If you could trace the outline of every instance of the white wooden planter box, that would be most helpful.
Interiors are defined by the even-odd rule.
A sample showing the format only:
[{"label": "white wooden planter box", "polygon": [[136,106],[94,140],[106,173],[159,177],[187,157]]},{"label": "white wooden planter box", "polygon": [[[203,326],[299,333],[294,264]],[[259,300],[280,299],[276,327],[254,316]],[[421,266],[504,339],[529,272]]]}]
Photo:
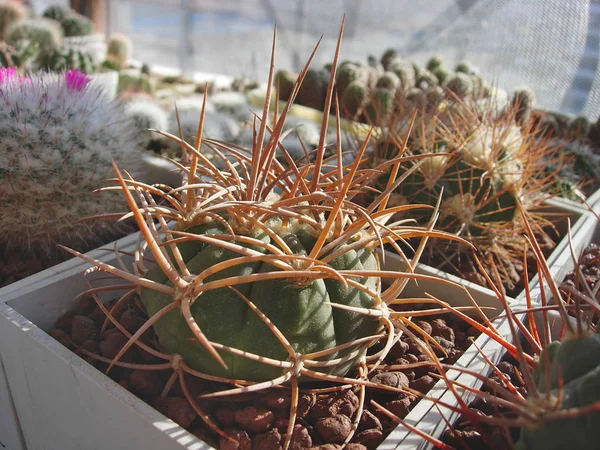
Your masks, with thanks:
[{"label": "white wooden planter box", "polygon": [[166,184],[170,186],[177,187],[181,186],[182,178],[180,169],[173,163],[163,158],[154,155],[147,151],[141,153],[144,173],[142,181],[148,184]]},{"label": "white wooden planter box", "polygon": [[[58,318],[72,307],[71,298],[86,288],[82,274],[88,265],[76,258],[0,289],[0,353],[28,449],[55,448],[73,449],[128,448],[209,448],[190,434],[121,387],[46,334]],[[430,401],[422,400],[404,420],[433,436],[440,436],[445,428],[443,417],[452,417],[451,412],[437,407]],[[471,306],[469,297],[462,288],[435,283],[410,281],[402,295],[413,298],[428,293],[457,306]],[[486,311],[491,318],[500,310],[500,303],[490,290],[425,265],[418,265],[416,273],[439,276],[460,283],[467,288],[479,305],[497,309]],[[589,241],[595,216],[554,201],[557,210],[569,210],[577,220],[572,227],[573,239],[576,249],[582,249]],[[381,445],[381,449],[402,449],[427,448],[424,440],[400,426]],[[465,352],[456,364],[474,370],[484,370],[487,366],[474,346]],[[501,346],[483,335],[476,343],[492,360],[499,360],[503,354]],[[564,238],[551,257],[557,274],[571,256]],[[441,381],[427,395],[455,405],[456,400]],[[389,252],[386,256],[386,268],[390,270],[404,270],[404,262]],[[478,380],[458,371],[450,371],[448,376],[473,385]],[[114,260],[114,254],[105,250],[96,250],[89,255],[107,262]],[[118,241],[117,247],[124,250],[133,246],[137,234]],[[13,414],[0,425],[10,428],[15,421]],[[508,338],[510,331],[506,323],[497,325]],[[0,382],[0,398],[10,398],[10,393],[3,392]],[[17,443],[20,436],[16,429],[13,434]]]},{"label": "white wooden planter box", "polygon": [[[57,342],[47,334],[59,317],[72,308],[72,298],[87,287],[82,274],[90,266],[85,262],[74,259],[0,290],[0,350],[26,444],[29,450],[49,448],[72,449],[121,449],[154,448],[163,450],[178,449],[206,449],[210,448]],[[382,449],[399,448],[408,450],[415,448],[415,439],[422,443],[420,438],[397,428],[382,445]],[[453,303],[453,297],[446,288],[441,288],[434,283],[422,281],[407,288],[406,296],[423,295],[426,291]],[[436,424],[424,419],[431,416],[431,403],[421,401],[405,419],[410,422],[425,427],[428,432]],[[481,304],[491,305],[495,303],[492,293],[478,286],[471,294]],[[388,253],[386,269],[399,270],[405,264],[397,257]],[[106,263],[114,261],[113,253],[96,250],[90,254]],[[118,242],[121,249],[131,249],[138,235],[132,235]],[[470,367],[473,352],[468,350],[458,363]],[[434,396],[442,395],[445,389],[438,383],[428,395]],[[428,271],[419,269],[420,274]]]}]

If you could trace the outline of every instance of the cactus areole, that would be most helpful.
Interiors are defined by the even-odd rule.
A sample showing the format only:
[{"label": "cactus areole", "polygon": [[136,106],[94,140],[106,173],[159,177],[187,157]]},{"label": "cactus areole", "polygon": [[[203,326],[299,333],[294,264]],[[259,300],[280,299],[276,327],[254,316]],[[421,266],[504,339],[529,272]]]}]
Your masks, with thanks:
[{"label": "cactus areole", "polygon": [[[297,355],[319,352],[365,337],[376,335],[381,329],[379,318],[331,307],[331,303],[372,309],[377,307],[378,299],[352,286],[345,287],[341,281],[334,279],[268,278],[238,285],[233,288],[221,287],[205,291],[192,301],[191,312],[195,322],[210,341],[274,360],[288,360],[288,351],[257,313],[251,309],[244,297],[257,307],[287,339]],[[283,369],[249,359],[241,354],[219,351],[228,368],[222,367],[195,338],[180,310],[175,309],[157,321],[154,326],[161,345],[170,352],[181,355],[189,366],[200,372],[226,378],[262,381],[276,378],[281,375]],[[192,240],[178,245],[190,274],[198,274],[218,264],[239,257],[235,252],[197,240]],[[296,224],[283,227],[280,220],[272,220],[268,227],[295,255],[308,256],[317,238],[308,227]],[[331,261],[328,265],[337,270],[377,270],[378,263],[372,251],[362,248],[358,251],[351,249]],[[206,284],[221,280],[280,271],[264,260],[230,266],[205,278]],[[344,376],[364,355],[368,346],[363,343],[326,355],[318,360],[347,359],[324,372]],[[141,291],[141,299],[150,317],[178,298],[144,287]],[[192,235],[222,236],[228,233],[223,224],[215,220],[184,230]],[[158,266],[154,266],[145,277],[160,283],[168,282],[167,277]],[[374,293],[379,293],[379,277],[365,277],[357,280]],[[272,245],[278,245],[266,232],[249,233],[244,229],[247,236]],[[265,249],[255,245],[240,244],[264,254]],[[230,218],[228,223],[238,236],[236,226]],[[301,267],[302,261],[297,259],[296,264]]]}]

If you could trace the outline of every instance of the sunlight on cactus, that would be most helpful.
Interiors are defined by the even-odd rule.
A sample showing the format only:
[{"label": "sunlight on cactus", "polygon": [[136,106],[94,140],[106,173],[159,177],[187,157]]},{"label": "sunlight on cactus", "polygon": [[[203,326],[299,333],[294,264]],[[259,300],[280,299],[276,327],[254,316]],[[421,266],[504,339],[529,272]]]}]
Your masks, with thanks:
[{"label": "sunlight on cactus", "polygon": [[[205,107],[202,111],[194,144],[159,131],[182,148],[183,185],[176,189],[145,185],[114,166],[118,184],[108,190],[121,190],[132,212],[124,217],[135,217],[141,231],[132,270],[108,265],[69,249],[65,249],[96,267],[128,282],[114,308],[133,295],[138,295],[150,318],[133,334],[127,332],[96,296],[103,288],[94,288],[80,295],[92,294],[110,322],[130,339],[112,360],[86,351],[87,355],[114,366],[148,369],[174,369],[166,390],[178,379],[188,402],[213,431],[227,440],[234,439],[219,429],[186,387],[185,375],[230,384],[231,388],[199,396],[203,399],[232,396],[283,385],[291,389],[290,418],[283,448],[289,448],[296,419],[300,384],[318,381],[330,381],[334,390],[346,384],[360,386],[362,403],[367,385],[398,392],[405,391],[369,381],[366,374],[375,371],[395,341],[404,333],[437,343],[409,318],[456,310],[440,299],[397,299],[409,279],[446,281],[412,272],[429,238],[458,239],[451,235],[434,231],[436,208],[416,204],[392,207],[387,205],[391,192],[402,182],[393,176],[406,158],[401,154],[373,169],[361,167],[370,137],[366,137],[355,161],[343,164],[339,122],[334,157],[325,159],[328,116],[324,114],[319,143],[313,157],[294,162],[281,143],[287,115],[315,52],[294,84],[287,105],[275,114],[274,127],[267,129],[272,92],[269,88],[261,117],[255,118],[255,135],[251,151],[203,137]],[[392,168],[389,185],[366,207],[353,201],[376,177]],[[406,260],[406,272],[380,270],[381,255],[376,251],[386,245]],[[120,360],[134,344],[164,361],[154,365],[131,364]],[[394,214],[425,208],[433,217],[427,226],[413,226],[410,220],[392,221]],[[152,326],[165,353],[153,350],[141,338]],[[222,170],[199,151],[202,145],[210,145],[223,163]],[[331,87],[326,94],[326,107],[337,106]],[[402,249],[410,238],[419,242],[406,256]],[[382,349],[367,357],[367,350],[380,341]],[[413,310],[412,303],[431,305],[429,310]],[[363,409],[361,405],[352,424],[355,431]],[[275,156],[279,147],[288,163],[281,163]],[[340,31],[333,67],[337,61],[342,35]],[[405,303],[402,313],[394,309],[394,305]],[[269,76],[270,86],[273,76],[273,64]]]},{"label": "sunlight on cactus", "polygon": [[59,242],[78,247],[83,243],[100,243],[103,235],[111,235],[120,225],[100,220],[82,221],[85,217],[103,215],[115,211],[123,201],[114,195],[92,195],[92,191],[100,187],[111,174],[111,161],[115,160],[134,173],[139,171],[138,153],[129,122],[122,113],[120,105],[105,100],[101,89],[88,85],[91,78],[75,69],[62,74],[48,74],[23,77],[18,74],[15,68],[1,68],[0,74],[0,152],[0,241],[5,248],[39,251],[44,254],[55,253],[55,243]]}]

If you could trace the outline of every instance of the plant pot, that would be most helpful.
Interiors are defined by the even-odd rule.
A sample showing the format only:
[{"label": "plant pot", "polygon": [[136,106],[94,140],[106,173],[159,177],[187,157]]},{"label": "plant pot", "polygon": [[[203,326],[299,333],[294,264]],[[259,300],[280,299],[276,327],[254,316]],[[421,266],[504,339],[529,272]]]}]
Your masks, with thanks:
[{"label": "plant pot", "polygon": [[100,33],[85,36],[65,37],[63,41],[63,45],[65,48],[89,54],[92,58],[95,64],[99,65],[103,63],[106,57],[107,47],[104,34]]},{"label": "plant pot", "polygon": [[2,362],[0,357],[0,443],[0,447],[10,450],[26,450],[20,426],[8,382]]},{"label": "plant pot", "polygon": [[163,158],[156,156],[149,152],[144,151],[142,154],[142,160],[144,168],[144,176],[143,181],[148,184],[165,184],[174,187],[179,187],[181,184],[181,172],[175,164]]},{"label": "plant pot", "polygon": [[[49,442],[53,448],[70,449],[106,449],[158,448],[162,450],[177,449],[206,449],[210,448],[126,390],[45,333],[52,328],[59,317],[72,308],[72,298],[88,287],[82,273],[89,268],[88,263],[75,259],[23,281],[18,289],[10,287],[0,291],[0,351],[28,449],[46,448]],[[434,424],[430,420],[432,405],[422,400],[405,419],[429,430]],[[380,447],[413,449],[416,435],[407,433],[400,426]],[[444,294],[447,301],[454,303],[454,298],[430,283],[422,280],[419,284],[407,288],[407,296],[423,296],[424,292]],[[480,304],[494,304],[494,294],[480,287],[470,292]],[[115,263],[115,254],[97,249],[89,255],[107,263]],[[398,256],[387,254],[385,269],[398,270],[404,265]],[[126,252],[133,249],[137,234],[117,242],[118,247]],[[459,360],[458,364],[471,367],[476,352],[470,349]],[[439,382],[428,395],[433,396],[445,395],[445,387]],[[119,283],[98,273],[102,280],[93,285]],[[127,265],[132,259],[124,254],[122,258]],[[111,299],[107,296],[101,296],[103,302]]]}]

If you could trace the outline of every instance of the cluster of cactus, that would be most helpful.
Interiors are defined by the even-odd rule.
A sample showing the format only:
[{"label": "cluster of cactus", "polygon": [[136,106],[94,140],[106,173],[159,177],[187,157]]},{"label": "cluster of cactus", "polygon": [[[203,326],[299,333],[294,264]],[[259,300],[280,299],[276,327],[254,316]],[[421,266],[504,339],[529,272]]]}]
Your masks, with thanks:
[{"label": "cluster of cactus", "polygon": [[[398,176],[407,175],[406,181],[394,192],[394,203],[421,203],[435,206],[441,197],[439,226],[446,231],[460,235],[472,243],[482,254],[493,258],[507,290],[513,293],[522,281],[522,268],[523,222],[517,205],[521,203],[527,212],[536,209],[553,193],[552,182],[543,175],[547,158],[556,151],[549,143],[540,139],[530,121],[519,126],[516,115],[523,110],[510,106],[500,114],[491,99],[473,99],[460,102],[447,103],[443,109],[421,110],[410,133],[407,128],[407,118],[375,145],[374,156],[376,160],[386,159],[399,152],[405,139],[408,146],[407,152],[421,159],[399,171]],[[452,259],[453,271],[457,266],[464,275],[475,270],[467,264],[470,252],[466,247],[439,249],[446,258],[453,253],[461,262]],[[548,245],[552,245],[551,240],[542,229],[541,215],[531,216],[532,225]],[[426,224],[428,217],[421,217],[422,224]],[[378,184],[378,188],[383,189],[386,184]]]},{"label": "cluster of cactus", "polygon": [[49,51],[57,48],[62,44],[63,38],[63,31],[59,22],[46,18],[34,18],[32,19],[27,19],[12,23],[6,31],[5,37],[7,42],[13,45],[22,40],[32,41],[38,44],[41,52]]},{"label": "cluster of cactus", "polygon": [[13,46],[12,46],[5,42],[0,42],[0,67],[14,67],[21,68],[37,55],[39,47],[37,43],[31,41],[23,40],[18,42]]},{"label": "cluster of cactus", "polygon": [[75,69],[62,74],[46,74],[19,76],[15,68],[1,68],[0,73],[0,197],[0,241],[2,246],[45,254],[56,254],[56,242],[79,247],[98,244],[118,228],[113,222],[100,220],[82,221],[86,217],[113,213],[122,207],[119,199],[109,194],[90,200],[90,193],[102,185],[111,172],[113,159],[134,172],[139,172],[137,148],[129,121],[124,115],[120,103],[107,101],[100,89],[89,83],[90,78]]},{"label": "cluster of cactus", "polygon": [[114,34],[109,38],[107,45],[107,49],[106,64],[115,70],[121,70],[127,67],[127,63],[131,57],[132,47],[131,40],[126,35],[120,34]]},{"label": "cluster of cactus", "polygon": [[86,36],[93,34],[94,30],[91,20],[75,11],[70,8],[57,5],[54,5],[47,8],[43,13],[43,17],[56,21],[60,24],[66,37]]},{"label": "cluster of cactus", "polygon": [[0,4],[0,42],[5,36],[6,31],[10,25],[16,22],[26,19],[27,15],[27,11],[26,10],[21,3],[9,1],[2,1]]},{"label": "cluster of cactus", "polygon": [[[437,104],[447,99],[463,99],[469,96],[481,97],[485,95],[486,89],[482,79],[467,62],[458,64],[454,72],[447,69],[439,57],[432,57],[424,68],[409,60],[400,58],[394,50],[387,50],[379,61],[373,57],[369,58],[367,63],[346,61],[341,63],[337,71],[335,87],[340,103],[341,115],[346,118],[379,125],[385,124],[393,115],[399,103],[407,100],[420,107],[423,103]],[[321,69],[310,69],[306,75],[306,81],[296,98],[296,103],[316,109],[323,110],[331,66],[328,65]],[[275,83],[279,88],[279,98],[284,101],[288,99],[296,77],[295,73],[282,70],[275,75]]]},{"label": "cluster of cactus", "polygon": [[62,47],[48,51],[42,54],[40,60],[40,67],[46,70],[57,72],[63,72],[72,69],[76,69],[84,73],[92,73],[95,71],[96,67],[92,56],[87,53]]}]

